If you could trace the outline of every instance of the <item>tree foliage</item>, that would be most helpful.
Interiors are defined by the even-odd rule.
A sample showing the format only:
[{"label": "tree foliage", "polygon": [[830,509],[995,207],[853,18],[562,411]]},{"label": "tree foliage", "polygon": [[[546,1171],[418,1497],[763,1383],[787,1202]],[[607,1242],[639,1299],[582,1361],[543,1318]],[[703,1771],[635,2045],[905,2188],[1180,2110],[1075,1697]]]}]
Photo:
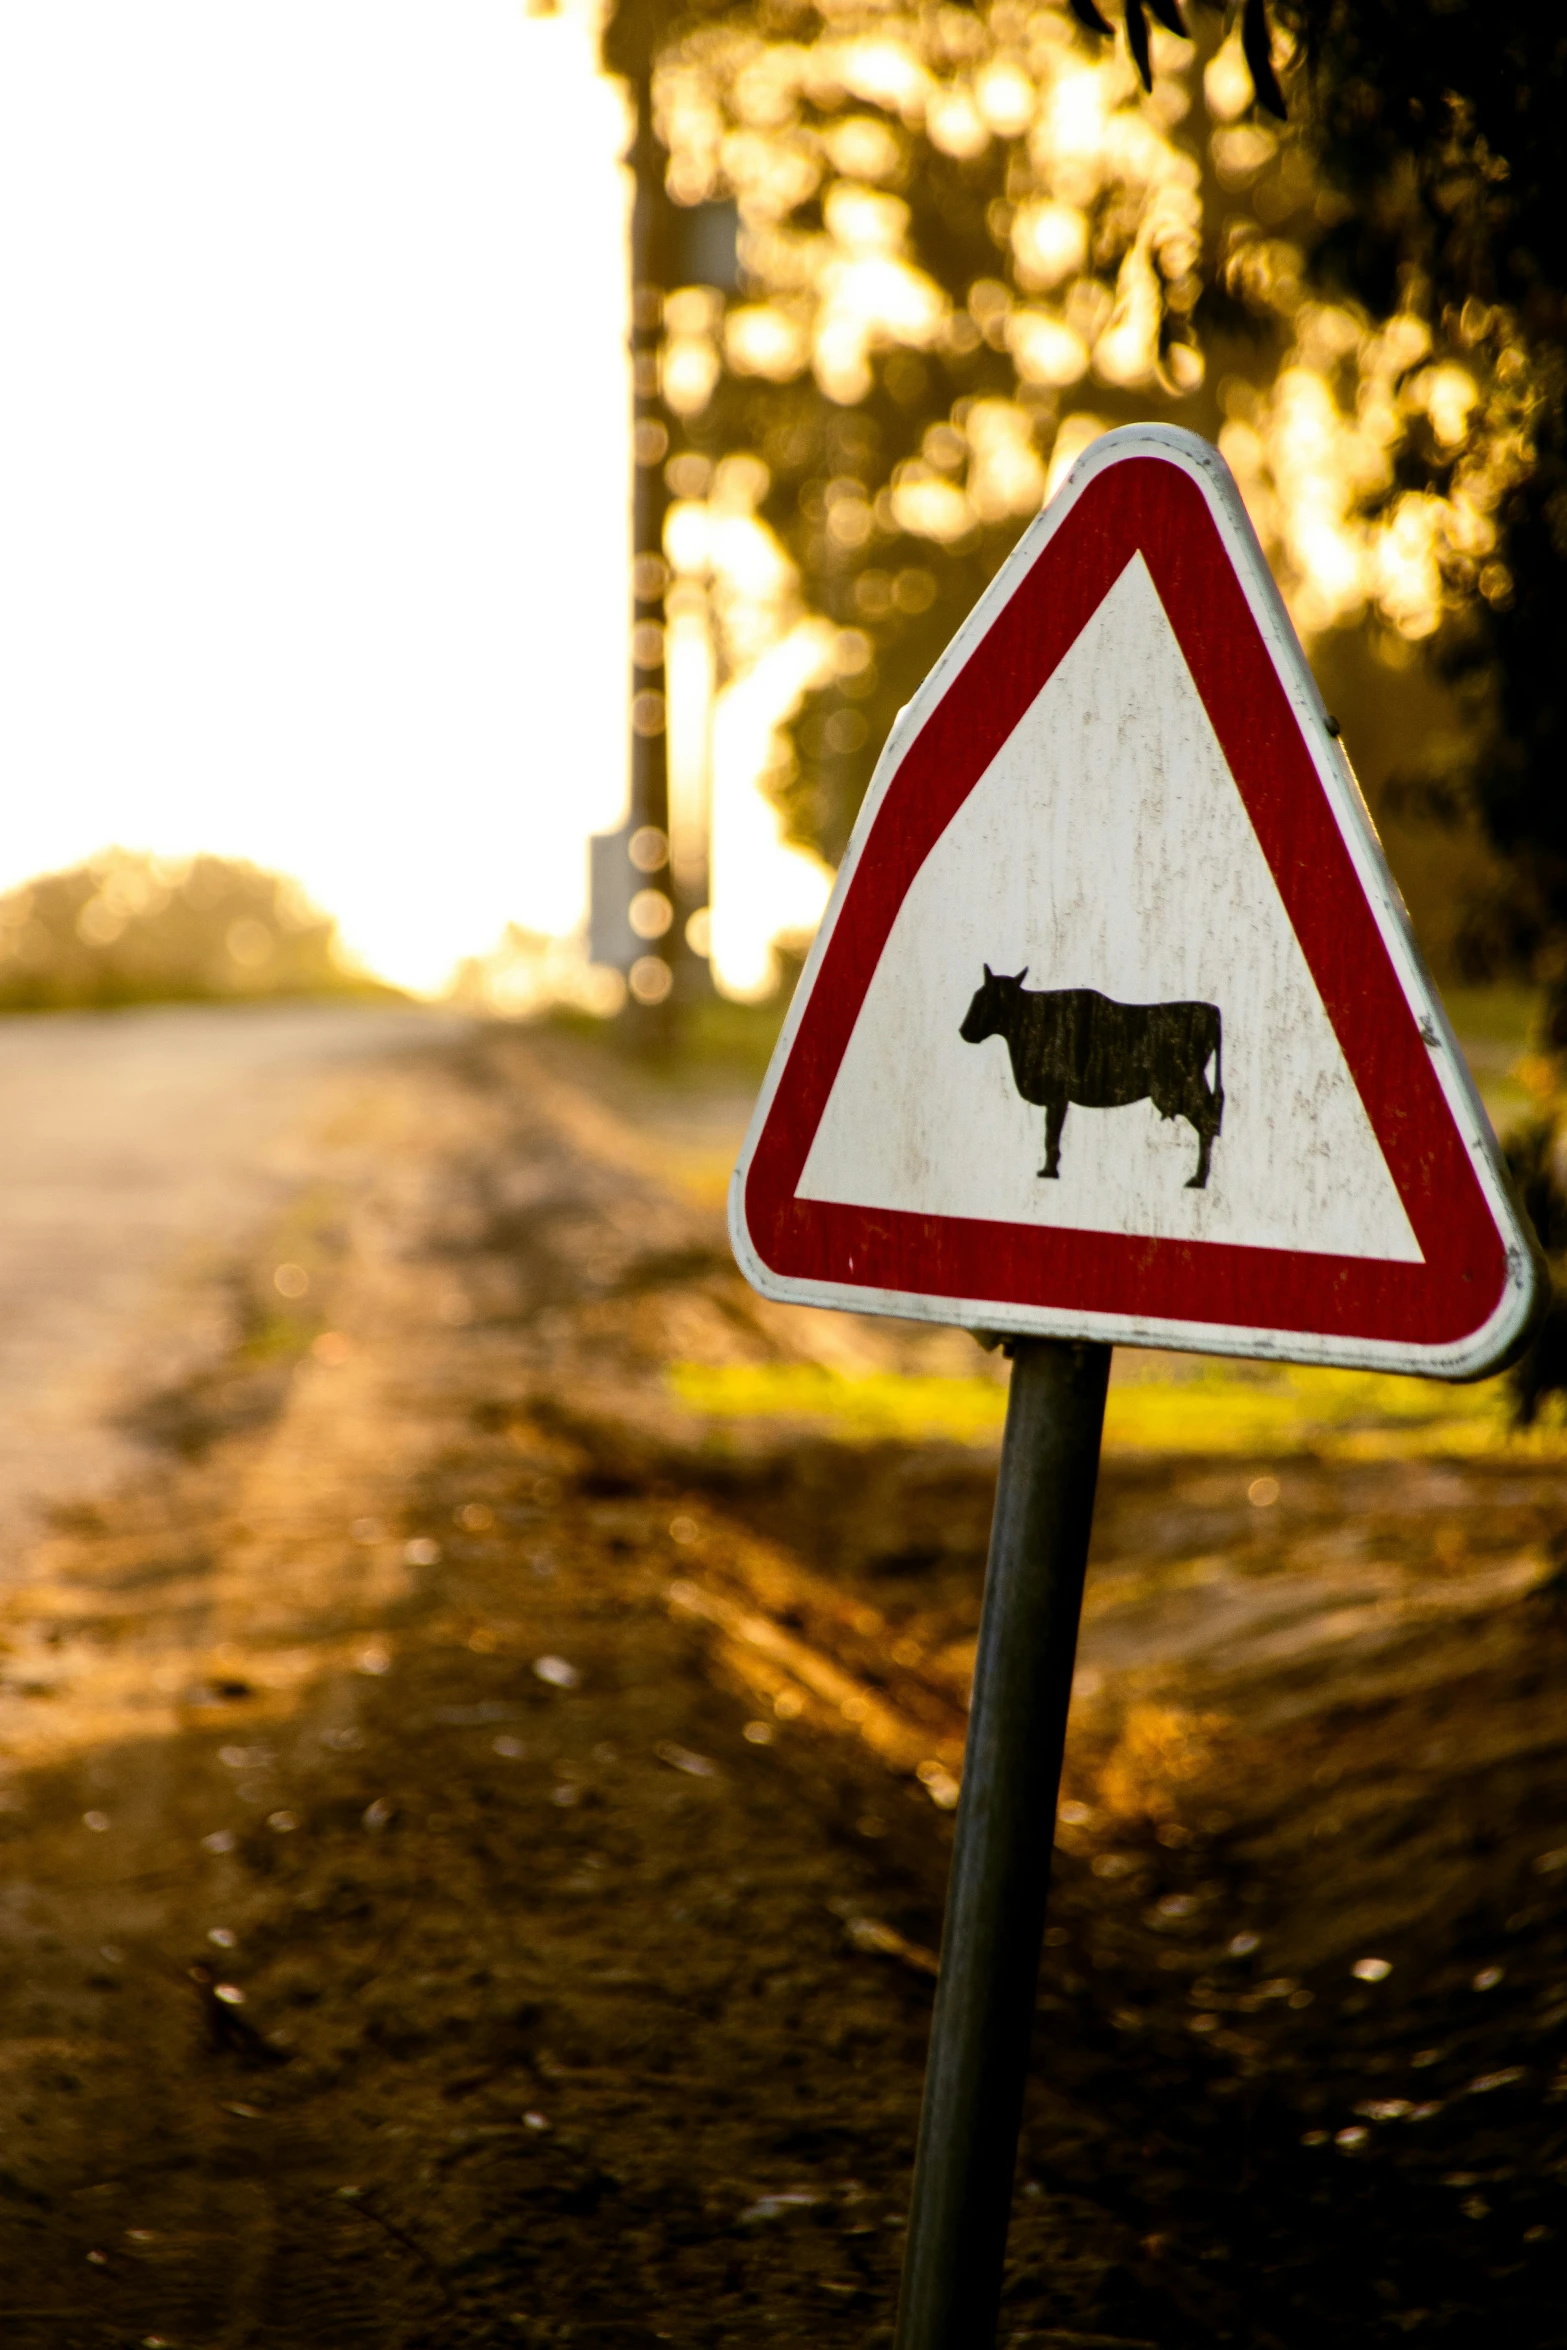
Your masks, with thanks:
[{"label": "tree foliage", "polygon": [[338,942],[335,922],[312,905],[297,884],[245,862],[208,855],[177,861],[112,848],[80,866],[46,875],[0,898],[0,1009],[11,1012],[110,1007],[151,1001],[256,999],[266,997],[389,992],[348,967]]},{"label": "tree foliage", "polygon": [[[1567,928],[1567,446],[1567,155],[1560,128],[1567,85],[1567,25],[1554,8],[1498,12],[1466,0],[1278,0],[1304,52],[1308,130],[1320,169],[1345,198],[1341,216],[1313,255],[1317,274],[1378,313],[1413,302],[1466,362],[1489,399],[1510,409],[1515,453],[1496,513],[1496,545],[1474,569],[1474,588],[1449,614],[1440,649],[1451,669],[1467,678],[1486,712],[1471,761],[1470,786],[1490,835],[1512,860],[1513,884],[1498,932],[1498,949],[1540,957],[1560,985]],[[1452,473],[1449,452],[1416,443],[1403,455],[1402,479],[1415,489],[1440,488]]]},{"label": "tree foliage", "polygon": [[725,672],[793,731],[776,749],[771,781],[797,835],[837,858],[889,724],[1073,455],[1108,424],[1158,413],[1217,438],[1236,472],[1285,594],[1307,638],[1375,616],[1396,659],[1511,594],[1500,511],[1535,462],[1538,384],[1515,317],[1500,306],[1441,313],[1409,258],[1351,277],[1339,257],[1359,233],[1352,197],[1325,180],[1313,144],[1308,26],[1275,26],[1270,105],[1294,109],[1283,133],[1258,103],[1266,21],[1257,5],[1230,16],[1164,6],[1151,27],[1135,9],[1109,37],[1062,0],[999,0],[921,11],[871,0],[749,0],[748,6],[676,18],[653,41],[653,108],[674,205],[736,204],[744,278],[737,294],[675,284],[667,299],[661,381],[678,439],[670,462],[673,617],[706,594]]},{"label": "tree foliage", "polygon": [[[1147,35],[1148,91],[1127,48],[1091,37],[1063,7],[1010,0],[913,12],[851,0],[767,0],[677,29],[660,52],[653,95],[675,203],[737,202],[746,291],[730,303],[704,287],[675,288],[668,303],[662,381],[685,438],[669,469],[677,500],[668,538],[677,573],[712,578],[730,674],[814,614],[819,626],[795,673],[816,681],[774,779],[797,835],[841,854],[877,744],[1070,456],[1108,423],[1157,410],[1211,426],[1198,315],[1213,278],[1203,195],[1219,166],[1177,128],[1192,110],[1197,50],[1160,24]],[[1214,128],[1241,148],[1240,173],[1274,151],[1274,138],[1244,122],[1253,89],[1235,42],[1220,66]]]}]

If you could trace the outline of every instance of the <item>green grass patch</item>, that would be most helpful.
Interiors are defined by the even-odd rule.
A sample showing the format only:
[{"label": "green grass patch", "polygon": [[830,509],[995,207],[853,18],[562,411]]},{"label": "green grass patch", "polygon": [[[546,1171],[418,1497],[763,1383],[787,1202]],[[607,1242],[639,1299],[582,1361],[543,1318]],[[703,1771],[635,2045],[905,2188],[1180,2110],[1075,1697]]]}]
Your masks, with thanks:
[{"label": "green grass patch", "polygon": [[742,1005],[715,998],[679,1007],[661,1043],[651,1040],[623,1017],[605,1020],[575,1010],[555,1008],[543,1017],[546,1027],[605,1057],[629,1062],[641,1079],[662,1084],[674,1092],[694,1081],[715,1077],[741,1079],[759,1084],[769,1065],[788,1006],[789,990],[783,989],[761,1005]]},{"label": "green grass patch", "polygon": [[[1558,1413],[1529,1431],[1514,1428],[1506,1382],[1495,1380],[1468,1387],[1368,1373],[1201,1363],[1188,1372],[1125,1376],[1112,1385],[1106,1414],[1106,1452],[1255,1458],[1313,1454],[1342,1458],[1567,1458],[1567,1427]],[[811,1423],[847,1443],[942,1440],[993,1447],[1005,1418],[1006,1388],[989,1379],[881,1373],[849,1376],[811,1363],[720,1367],[685,1361],[669,1366],[668,1383],[681,1404],[708,1417]]]},{"label": "green grass patch", "polygon": [[981,1379],[885,1374],[847,1376],[814,1364],[715,1366],[687,1362],[672,1364],[667,1375],[674,1393],[687,1407],[712,1417],[773,1418],[824,1424],[846,1442],[870,1442],[892,1438],[927,1440],[939,1438],[974,1444],[990,1444],[998,1438],[1005,1415],[1006,1389]]},{"label": "green grass patch", "polygon": [[1132,1378],[1112,1388],[1106,1415],[1106,1450],[1257,1457],[1314,1454],[1340,1458],[1461,1457],[1558,1453],[1566,1449],[1559,1425],[1522,1432],[1513,1427],[1510,1397],[1502,1380],[1461,1388],[1434,1381],[1370,1373],[1289,1367],[1274,1371],[1206,1364],[1192,1376]]}]

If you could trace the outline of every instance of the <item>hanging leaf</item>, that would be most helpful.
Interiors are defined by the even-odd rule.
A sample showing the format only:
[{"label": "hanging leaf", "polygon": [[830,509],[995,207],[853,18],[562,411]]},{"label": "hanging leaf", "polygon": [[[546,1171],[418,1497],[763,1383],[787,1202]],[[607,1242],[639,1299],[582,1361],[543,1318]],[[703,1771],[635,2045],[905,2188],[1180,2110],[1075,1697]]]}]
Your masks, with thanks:
[{"label": "hanging leaf", "polygon": [[1258,104],[1278,120],[1286,119],[1286,104],[1272,65],[1265,0],[1245,0],[1242,24],[1242,45],[1244,57],[1250,71]]},{"label": "hanging leaf", "polygon": [[1147,21],[1141,0],[1124,0],[1124,12],[1129,47],[1144,89],[1148,91],[1152,90],[1152,78]]},{"label": "hanging leaf", "polygon": [[1069,0],[1070,12],[1087,30],[1103,36],[1112,36],[1113,28],[1094,4],[1094,0]]},{"label": "hanging leaf", "polygon": [[[1241,31],[1243,52],[1251,75],[1257,104],[1282,122],[1287,117],[1286,103],[1273,67],[1265,0],[1244,0]],[[1162,27],[1183,38],[1190,37],[1180,15],[1179,0],[1123,0],[1128,45],[1144,89],[1152,89],[1152,77],[1146,9]],[[1087,30],[1101,36],[1113,37],[1113,28],[1093,0],[1067,0],[1072,16]]]}]

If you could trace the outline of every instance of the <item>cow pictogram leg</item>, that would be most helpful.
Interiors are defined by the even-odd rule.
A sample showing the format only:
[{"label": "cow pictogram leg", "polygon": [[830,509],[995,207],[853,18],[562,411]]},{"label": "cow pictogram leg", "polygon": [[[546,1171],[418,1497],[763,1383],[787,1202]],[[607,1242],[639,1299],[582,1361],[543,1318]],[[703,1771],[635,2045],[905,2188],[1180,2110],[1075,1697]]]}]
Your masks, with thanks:
[{"label": "cow pictogram leg", "polygon": [[1065,1096],[1059,1096],[1049,1101],[1046,1106],[1045,1146],[1046,1153],[1045,1164],[1037,1171],[1041,1178],[1057,1178],[1059,1174],[1060,1145],[1068,1104]]},{"label": "cow pictogram leg", "polygon": [[1185,1188],[1204,1189],[1207,1185],[1213,1143],[1222,1126],[1223,1095],[1205,1089],[1203,1098],[1183,1112],[1195,1129],[1199,1140],[1199,1155],[1196,1171],[1186,1184]]}]

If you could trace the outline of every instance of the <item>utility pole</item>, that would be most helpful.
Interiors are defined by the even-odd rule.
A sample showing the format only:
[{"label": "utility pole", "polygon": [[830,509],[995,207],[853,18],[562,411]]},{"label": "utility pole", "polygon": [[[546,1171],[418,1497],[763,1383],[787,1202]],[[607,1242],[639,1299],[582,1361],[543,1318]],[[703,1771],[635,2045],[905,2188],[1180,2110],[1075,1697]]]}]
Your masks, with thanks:
[{"label": "utility pole", "polygon": [[666,190],[665,155],[653,128],[653,76],[665,34],[679,12],[676,0],[621,0],[603,36],[604,65],[624,80],[635,117],[629,156],[634,184],[630,245],[633,474],[630,806],[624,826],[592,840],[592,959],[618,966],[628,977],[628,1031],[651,1051],[668,1047],[679,1007],[710,992],[706,957],[687,942],[686,922],[707,904],[706,853],[694,854],[689,822],[671,853],[668,672],[669,576],[662,542],[670,500],[666,465],[671,453],[671,415],[660,385],[667,298],[678,287],[708,286],[726,295],[738,287],[736,208],[731,200],[676,207]]},{"label": "utility pole", "polygon": [[653,121],[652,74],[668,9],[659,0],[622,0],[604,34],[604,63],[624,79],[635,117],[629,157],[634,185],[630,242],[630,349],[632,380],[632,553],[630,801],[626,824],[592,843],[592,953],[624,970],[628,984],[627,1023],[636,1042],[647,1050],[663,1050],[671,1041],[682,934],[669,857],[668,697],[665,649],[667,566],[662,547],[669,496],[664,475],[671,437],[660,385],[660,353],[671,258],[671,207]]},{"label": "utility pole", "polygon": [[[670,257],[670,207],[652,114],[652,42],[650,38],[632,89],[637,117],[632,159],[635,188],[631,228],[631,314],[633,498],[632,578],[631,819],[627,853],[640,883],[631,900],[631,924],[643,948],[628,976],[634,1018],[659,1037],[668,1028],[679,935],[669,856],[668,693],[665,645],[667,566],[662,546],[669,499],[664,472],[671,437],[660,387],[660,356]],[[651,33],[651,10],[640,11]]]}]

